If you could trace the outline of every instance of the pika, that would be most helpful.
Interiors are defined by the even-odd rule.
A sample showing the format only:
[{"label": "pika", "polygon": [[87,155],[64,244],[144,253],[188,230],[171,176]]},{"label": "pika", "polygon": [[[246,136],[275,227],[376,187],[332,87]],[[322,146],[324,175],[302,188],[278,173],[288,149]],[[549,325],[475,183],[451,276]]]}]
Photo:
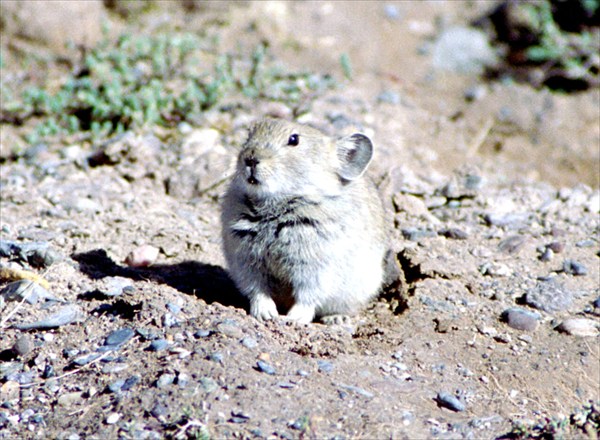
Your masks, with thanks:
[{"label": "pika", "polygon": [[251,314],[261,320],[275,319],[282,311],[287,319],[309,324],[317,317],[326,322],[335,322],[337,317],[355,314],[378,293],[383,279],[383,261],[387,247],[382,202],[372,181],[364,175],[373,155],[373,144],[367,136],[357,133],[336,140],[311,127],[275,119],[265,119],[253,125],[238,157],[236,171],[222,201],[222,235],[224,252],[231,275],[237,287],[249,300]]}]

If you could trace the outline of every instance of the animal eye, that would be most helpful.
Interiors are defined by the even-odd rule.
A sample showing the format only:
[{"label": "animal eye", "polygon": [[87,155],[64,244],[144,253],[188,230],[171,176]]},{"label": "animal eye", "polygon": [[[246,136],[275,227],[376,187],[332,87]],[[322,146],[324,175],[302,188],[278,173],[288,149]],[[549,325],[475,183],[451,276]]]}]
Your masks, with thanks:
[{"label": "animal eye", "polygon": [[299,143],[299,135],[297,134],[293,134],[289,137],[288,142],[288,144],[286,145],[293,146],[297,146]]}]

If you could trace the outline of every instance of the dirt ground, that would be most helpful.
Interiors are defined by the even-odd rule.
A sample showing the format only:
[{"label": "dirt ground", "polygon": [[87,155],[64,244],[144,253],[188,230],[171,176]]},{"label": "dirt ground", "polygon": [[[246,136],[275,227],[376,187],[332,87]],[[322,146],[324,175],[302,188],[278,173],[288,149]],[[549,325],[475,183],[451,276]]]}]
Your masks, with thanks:
[{"label": "dirt ground", "polygon": [[[220,245],[219,198],[248,123],[265,115],[292,117],[287,105],[241,99],[237,105],[208,111],[202,123],[167,134],[152,127],[92,145],[46,146],[16,160],[3,157],[0,180],[0,261],[6,268],[26,270],[43,278],[12,296],[6,289],[0,296],[0,438],[320,438],[352,439],[497,438],[514,431],[514,421],[528,426],[551,420],[572,438],[598,438],[597,414],[584,409],[589,402],[600,402],[600,181],[600,95],[597,89],[569,96],[510,82],[485,83],[477,74],[442,71],[432,66],[432,46],[444,28],[466,26],[490,7],[488,2],[197,2],[201,7],[185,9],[172,2],[127,20],[108,14],[116,27],[133,26],[148,33],[165,28],[194,31],[213,25],[224,49],[268,39],[276,56],[293,69],[331,72],[341,78],[340,53],[348,53],[354,78],[316,98],[301,119],[339,137],[360,130],[373,138],[377,154],[370,170],[388,207],[392,266],[396,271],[380,297],[348,325],[297,325],[282,321],[262,323],[252,318],[228,276]],[[155,262],[147,267],[131,267],[126,256],[145,245],[160,250]],[[6,152],[25,128],[2,126],[2,151]],[[57,312],[64,323],[48,323],[46,329],[26,326]],[[46,284],[35,304],[21,298]],[[4,28],[3,54],[11,37]],[[111,161],[89,161],[105,154]]]}]

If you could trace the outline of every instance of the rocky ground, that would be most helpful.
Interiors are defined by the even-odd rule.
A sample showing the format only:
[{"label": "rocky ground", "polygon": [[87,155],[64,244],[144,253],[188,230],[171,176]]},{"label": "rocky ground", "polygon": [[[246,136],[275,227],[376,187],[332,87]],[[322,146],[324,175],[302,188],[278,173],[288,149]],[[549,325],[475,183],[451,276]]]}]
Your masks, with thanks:
[{"label": "rocky ground", "polygon": [[[417,438],[486,438],[552,435],[554,431],[573,438],[597,438],[600,421],[600,297],[599,90],[566,96],[511,83],[485,83],[473,72],[448,71],[433,63],[443,29],[466,25],[486,8],[472,3],[313,3],[261,2],[192,12],[169,8],[140,15],[138,26],[202,26],[202,18],[220,17],[219,32],[225,46],[241,37],[289,42],[272,47],[288,65],[339,72],[339,44],[353,59],[353,80],[315,97],[300,119],[337,136],[361,130],[373,138],[378,152],[371,170],[388,208],[392,274],[381,297],[346,326],[297,325],[281,321],[262,323],[249,316],[226,271],[220,245],[218,200],[248,123],[264,115],[293,118],[293,110],[284,104],[239,98],[238,105],[212,109],[196,124],[182,124],[173,132],[151,127],[90,144],[41,145],[14,157],[6,153],[26,128],[3,125],[0,218],[0,438]],[[295,40],[301,57],[287,49]]]}]

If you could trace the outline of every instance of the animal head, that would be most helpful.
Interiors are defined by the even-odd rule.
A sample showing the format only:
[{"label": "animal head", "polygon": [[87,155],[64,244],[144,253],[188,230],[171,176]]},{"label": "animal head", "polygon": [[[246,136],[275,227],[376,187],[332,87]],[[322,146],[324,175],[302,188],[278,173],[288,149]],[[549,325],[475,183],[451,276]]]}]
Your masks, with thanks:
[{"label": "animal head", "polygon": [[370,163],[373,153],[373,145],[368,137],[358,133],[338,139],[332,139],[314,128],[281,120],[267,119],[254,124],[250,129],[249,135],[239,155],[235,181],[246,193],[260,197],[271,197],[297,195],[335,195],[340,193],[346,185],[350,184],[361,177]]}]

